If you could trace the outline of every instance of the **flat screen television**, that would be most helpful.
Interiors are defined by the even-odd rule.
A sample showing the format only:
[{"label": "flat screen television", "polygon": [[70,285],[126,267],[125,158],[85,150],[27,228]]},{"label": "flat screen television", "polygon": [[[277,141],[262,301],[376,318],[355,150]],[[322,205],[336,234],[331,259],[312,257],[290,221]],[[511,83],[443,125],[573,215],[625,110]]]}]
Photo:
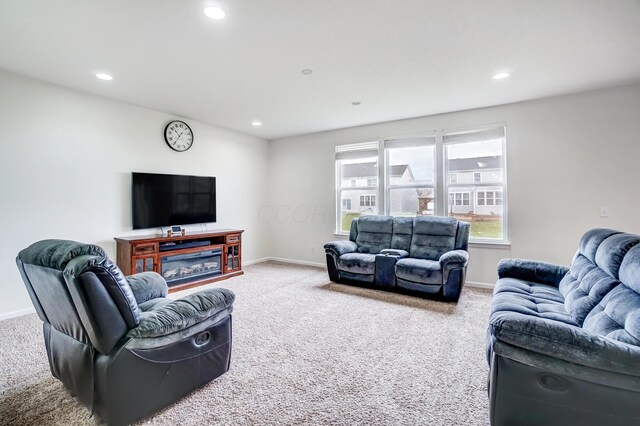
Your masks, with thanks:
[{"label": "flat screen television", "polygon": [[151,228],[199,223],[216,222],[216,177],[158,174],[132,172],[132,205],[133,229]]}]

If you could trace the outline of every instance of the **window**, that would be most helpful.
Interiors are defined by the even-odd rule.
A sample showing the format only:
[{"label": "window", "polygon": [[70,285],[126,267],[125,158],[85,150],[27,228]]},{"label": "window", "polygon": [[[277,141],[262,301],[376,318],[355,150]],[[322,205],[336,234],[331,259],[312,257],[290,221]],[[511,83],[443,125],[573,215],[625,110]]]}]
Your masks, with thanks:
[{"label": "window", "polygon": [[[506,227],[504,203],[504,194],[507,186],[504,177],[505,162],[504,157],[505,132],[503,127],[478,131],[455,133],[444,133],[443,139],[446,167],[449,173],[463,171],[472,173],[474,179],[447,183],[447,191],[450,195],[449,215],[471,223],[471,230],[470,235],[472,239],[491,241],[506,241]],[[458,201],[458,193],[471,193],[466,204],[463,197]]]},{"label": "window", "polygon": [[391,215],[400,216],[434,215],[436,202],[435,189],[435,136],[386,140],[384,144],[386,168],[385,177],[385,193],[387,197],[387,205],[385,210]]},{"label": "window", "polygon": [[449,204],[455,206],[469,206],[470,204],[470,193],[468,192],[451,192],[449,198]]},{"label": "window", "polygon": [[396,216],[410,216],[428,215],[451,216],[471,223],[471,242],[507,242],[507,194],[504,127],[489,127],[481,130],[465,131],[440,131],[420,136],[380,140],[370,142],[336,146],[336,230],[340,233],[348,233],[353,218],[366,214],[386,214]]},{"label": "window", "polygon": [[360,207],[375,207],[376,203],[376,197],[374,196],[360,196]]},{"label": "window", "polygon": [[[363,214],[379,214],[376,205],[376,197],[378,193],[377,185],[379,172],[378,163],[378,141],[336,146],[336,175],[337,197],[339,208],[337,212],[337,232],[348,233],[353,219]],[[354,200],[355,206],[350,202]]]},{"label": "window", "polygon": [[486,206],[501,206],[503,197],[502,195],[502,191],[477,191],[477,201],[478,205]]}]

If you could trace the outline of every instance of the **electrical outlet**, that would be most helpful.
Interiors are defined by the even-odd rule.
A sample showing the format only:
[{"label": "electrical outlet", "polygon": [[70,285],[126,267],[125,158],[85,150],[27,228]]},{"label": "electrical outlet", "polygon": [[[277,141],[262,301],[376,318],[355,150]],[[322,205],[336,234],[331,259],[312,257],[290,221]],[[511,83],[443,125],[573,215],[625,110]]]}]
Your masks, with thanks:
[{"label": "electrical outlet", "polygon": [[609,208],[607,207],[600,207],[600,216],[601,218],[605,218],[609,217]]},{"label": "electrical outlet", "polygon": [[309,252],[311,253],[315,253],[315,246],[311,245],[310,247],[309,245]]}]

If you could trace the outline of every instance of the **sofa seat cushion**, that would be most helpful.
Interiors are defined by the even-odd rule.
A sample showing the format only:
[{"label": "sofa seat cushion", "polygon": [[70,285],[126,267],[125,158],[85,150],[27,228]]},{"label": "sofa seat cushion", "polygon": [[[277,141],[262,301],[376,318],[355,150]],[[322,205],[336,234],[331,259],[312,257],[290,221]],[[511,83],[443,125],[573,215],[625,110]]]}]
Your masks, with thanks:
[{"label": "sofa seat cushion", "polygon": [[347,253],[339,257],[337,264],[339,270],[351,273],[373,275],[375,272],[375,260],[376,256],[372,254],[360,253]]},{"label": "sofa seat cushion", "polygon": [[442,284],[442,270],[439,262],[431,260],[410,258],[408,258],[399,260],[396,264],[396,276],[401,279],[424,284]]},{"label": "sofa seat cushion", "polygon": [[567,324],[576,326],[578,325],[571,315],[565,310],[564,299],[557,288],[547,285],[510,278],[503,278],[498,280],[494,292],[491,314],[493,316],[498,313],[505,312],[514,312],[541,318],[558,321]]}]

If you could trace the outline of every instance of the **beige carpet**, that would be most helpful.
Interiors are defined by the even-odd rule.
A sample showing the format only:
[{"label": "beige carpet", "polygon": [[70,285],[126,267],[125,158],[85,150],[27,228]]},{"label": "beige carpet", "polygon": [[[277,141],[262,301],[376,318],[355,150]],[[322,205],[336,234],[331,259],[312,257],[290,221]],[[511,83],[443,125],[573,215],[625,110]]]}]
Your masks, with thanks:
[{"label": "beige carpet", "polygon": [[[323,269],[268,263],[246,267],[246,275],[219,283],[236,293],[233,329],[233,351],[231,371],[141,424],[188,425],[216,424],[231,425],[371,424],[386,425],[488,425],[488,403],[486,390],[487,366],[484,357],[484,339],[491,295],[488,291],[466,288],[456,305],[331,283]],[[39,320],[35,314],[0,322],[0,424],[66,425],[94,423],[88,413],[49,372]],[[187,292],[171,295],[177,297]]]}]

